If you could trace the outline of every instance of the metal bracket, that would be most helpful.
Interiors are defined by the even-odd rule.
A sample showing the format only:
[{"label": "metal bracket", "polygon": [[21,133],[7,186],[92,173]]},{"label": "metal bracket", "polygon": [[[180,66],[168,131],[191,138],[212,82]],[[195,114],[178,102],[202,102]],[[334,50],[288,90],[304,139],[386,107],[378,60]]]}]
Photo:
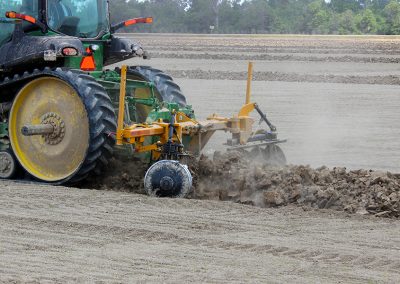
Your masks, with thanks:
[{"label": "metal bracket", "polygon": [[234,150],[250,148],[258,146],[272,145],[279,144],[287,142],[287,140],[285,139],[283,140],[272,140],[260,143],[257,142],[249,143],[245,145],[231,146],[227,148],[227,151],[231,151]]}]

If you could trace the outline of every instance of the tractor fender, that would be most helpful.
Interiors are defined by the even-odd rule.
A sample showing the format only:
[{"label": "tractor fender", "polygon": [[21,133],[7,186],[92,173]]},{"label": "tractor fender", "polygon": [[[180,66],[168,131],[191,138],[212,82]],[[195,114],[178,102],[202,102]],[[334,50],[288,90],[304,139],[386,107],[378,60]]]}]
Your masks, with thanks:
[{"label": "tractor fender", "polygon": [[12,40],[0,47],[0,65],[2,69],[11,70],[22,65],[24,66],[24,69],[29,69],[26,67],[31,65],[36,67],[46,62],[45,57],[46,52],[55,56],[51,61],[55,61],[59,58],[65,57],[61,51],[65,48],[70,47],[75,48],[78,52],[77,56],[82,56],[84,53],[84,48],[82,43],[78,38],[63,36],[31,36],[27,35],[22,37],[17,41]]}]

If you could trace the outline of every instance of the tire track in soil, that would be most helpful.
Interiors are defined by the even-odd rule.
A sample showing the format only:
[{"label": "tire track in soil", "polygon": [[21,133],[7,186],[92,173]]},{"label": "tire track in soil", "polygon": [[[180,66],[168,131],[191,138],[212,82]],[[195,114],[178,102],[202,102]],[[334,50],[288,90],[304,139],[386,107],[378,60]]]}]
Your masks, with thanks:
[{"label": "tire track in soil", "polygon": [[[341,255],[341,254],[316,250],[303,249],[299,250],[283,246],[246,244],[224,241],[218,241],[206,239],[183,237],[181,235],[159,231],[138,229],[132,229],[115,226],[110,226],[75,222],[59,221],[54,221],[46,219],[30,218],[27,217],[23,218],[0,215],[1,220],[10,224],[29,224],[29,226],[41,228],[41,233],[62,232],[67,228],[69,234],[74,235],[78,233],[84,235],[96,234],[103,237],[108,235],[114,239],[119,238],[121,241],[127,239],[133,239],[144,242],[177,243],[192,246],[223,250],[234,250],[240,252],[264,254],[278,257],[285,256],[298,260],[315,261],[331,264],[337,261],[342,264],[365,268],[376,267],[374,268],[388,267],[388,271],[397,272],[396,268],[400,266],[400,261],[395,261],[381,257],[380,258],[372,256],[367,257],[348,254]],[[59,249],[61,246],[55,246],[45,247],[28,245],[28,250]],[[25,244],[3,239],[3,242],[11,246],[16,245]]]},{"label": "tire track in soil", "polygon": [[[115,280],[134,273],[144,279],[156,281],[169,278],[173,272],[176,281],[200,274],[210,281],[233,282],[243,282],[245,275],[251,275],[251,279],[265,280],[265,274],[274,275],[274,268],[271,262],[279,264],[280,269],[288,269],[292,272],[312,264],[318,271],[313,277],[324,279],[346,267],[351,267],[355,271],[360,271],[360,276],[343,274],[341,279],[365,279],[365,271],[374,271],[375,281],[384,274],[400,278],[399,269],[400,264],[394,251],[389,250],[387,240],[374,249],[377,239],[368,238],[360,251],[359,239],[349,247],[338,248],[347,242],[343,239],[326,243],[323,238],[336,239],[336,229],[329,227],[336,226],[346,233],[348,227],[355,228],[356,236],[364,226],[367,233],[372,228],[392,227],[398,224],[395,220],[385,220],[370,218],[345,218],[346,215],[305,212],[298,208],[289,207],[284,210],[262,209],[222,202],[187,200],[156,199],[118,192],[70,189],[8,183],[4,186],[0,181],[0,264],[1,279],[45,279],[53,281],[59,277],[72,281],[81,281],[90,279]],[[229,275],[207,275],[209,261]],[[181,269],[184,262],[191,272],[192,267],[203,267],[204,271],[200,270],[187,275]],[[251,261],[264,263],[262,274],[259,266]],[[277,274],[274,279],[284,280],[283,275]],[[246,266],[235,262],[240,260],[246,261]],[[85,274],[78,273],[79,269],[84,268]],[[236,272],[227,273],[234,267]],[[314,235],[311,241],[308,234]],[[239,269],[251,269],[246,272]]]}]

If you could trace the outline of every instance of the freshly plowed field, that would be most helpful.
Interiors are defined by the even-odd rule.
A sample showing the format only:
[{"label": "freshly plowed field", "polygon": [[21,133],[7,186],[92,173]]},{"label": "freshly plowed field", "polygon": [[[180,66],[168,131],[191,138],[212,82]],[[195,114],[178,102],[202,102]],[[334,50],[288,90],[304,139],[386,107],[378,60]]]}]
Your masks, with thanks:
[{"label": "freshly plowed field", "polygon": [[331,212],[315,211],[305,211],[297,207],[283,207],[279,209],[262,209],[244,205],[215,201],[210,201],[155,199],[140,195],[109,191],[98,191],[0,182],[0,282],[9,283],[30,282],[94,282],[100,280],[116,283],[125,282],[166,282],[170,283],[193,282],[218,282],[231,283],[248,282],[261,283],[398,283],[400,279],[400,240],[397,220],[350,216]]},{"label": "freshly plowed field", "polygon": [[[147,282],[242,283],[400,283],[400,226],[398,210],[400,159],[400,37],[216,36],[173,35],[133,35],[153,56],[152,60],[133,59],[125,62],[130,65],[149,65],[166,71],[175,77],[200,120],[213,113],[229,116],[237,112],[244,101],[247,60],[255,61],[253,96],[278,128],[281,137],[289,140],[282,147],[290,164],[349,168],[349,172],[342,168],[313,170],[309,167],[293,166],[271,173],[265,168],[253,169],[250,162],[243,171],[237,164],[226,173],[220,173],[224,165],[206,163],[209,170],[202,173],[193,197],[204,199],[222,199],[230,202],[187,199],[158,199],[122,191],[140,189],[104,187],[117,190],[92,190],[0,181],[0,283],[106,282],[117,283]],[[206,149],[206,153],[224,149],[225,134],[217,134]],[[263,206],[279,206],[275,208],[260,208],[235,202],[257,205],[251,187],[261,188]],[[130,187],[136,185],[122,172],[120,186],[126,180]],[[218,177],[218,184],[213,184],[210,176]],[[374,208],[366,206],[365,202],[375,202]],[[373,217],[374,212],[390,218]],[[370,169],[393,172],[369,172]],[[235,183],[248,188],[235,188]]]}]

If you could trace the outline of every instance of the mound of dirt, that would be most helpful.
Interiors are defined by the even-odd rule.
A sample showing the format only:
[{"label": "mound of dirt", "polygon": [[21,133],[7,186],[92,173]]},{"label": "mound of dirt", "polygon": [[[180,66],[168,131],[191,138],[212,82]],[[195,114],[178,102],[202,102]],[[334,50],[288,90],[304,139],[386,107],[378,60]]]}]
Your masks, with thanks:
[{"label": "mound of dirt", "polygon": [[[229,201],[262,207],[275,207],[295,204],[309,208],[331,209],[366,215],[371,214],[383,217],[400,217],[400,174],[368,170],[353,170],[349,171],[344,168],[335,168],[331,169],[324,167],[314,169],[308,166],[296,166],[292,165],[279,168],[248,161],[242,153],[236,152],[232,152],[220,155],[215,155],[213,160],[203,156],[189,166],[194,178],[194,186],[190,198],[199,199]],[[102,176],[88,181],[82,186],[96,189],[126,191],[144,194],[143,179],[148,166],[139,161],[127,161],[113,160],[106,176]]]},{"label": "mound of dirt", "polygon": [[220,156],[212,161],[205,157],[201,158],[196,167],[196,183],[193,195],[194,198],[205,199],[212,199],[237,202],[263,207],[274,207],[295,204],[314,208],[331,209],[361,214],[372,214],[385,217],[400,217],[400,174],[368,170],[358,170],[348,171],[344,168],[337,168],[329,169],[325,167],[314,169],[308,166],[286,166],[282,168],[276,168],[265,165],[255,164],[245,159],[241,153],[234,152]]},{"label": "mound of dirt", "polygon": [[143,183],[143,179],[147,170],[149,165],[139,160],[116,159],[114,157],[109,163],[107,171],[105,175],[91,177],[79,186],[82,188],[88,188],[102,190],[113,190],[118,191],[131,192],[141,194],[145,194]]}]

